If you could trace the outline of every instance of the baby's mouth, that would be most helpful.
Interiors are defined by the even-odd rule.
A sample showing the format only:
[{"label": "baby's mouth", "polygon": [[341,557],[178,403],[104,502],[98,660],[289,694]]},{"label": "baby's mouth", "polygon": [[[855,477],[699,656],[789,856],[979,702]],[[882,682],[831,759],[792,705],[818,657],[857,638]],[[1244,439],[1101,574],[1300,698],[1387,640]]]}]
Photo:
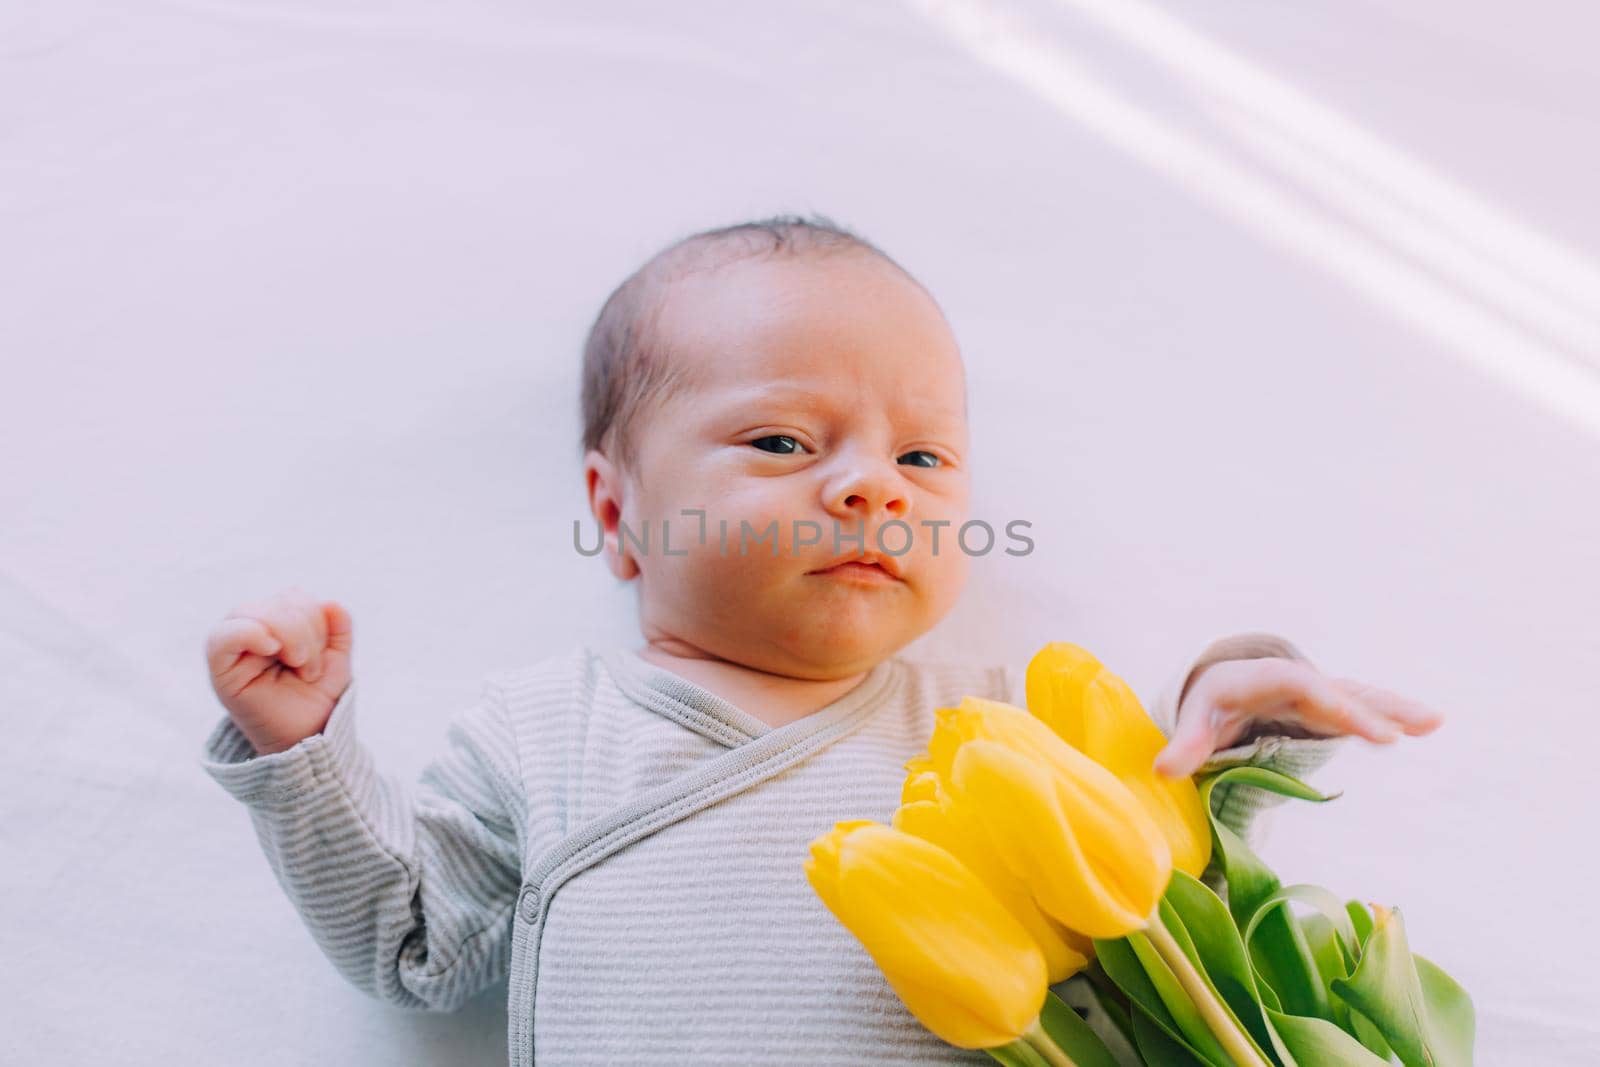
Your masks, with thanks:
[{"label": "baby's mouth", "polygon": [[839,560],[826,567],[807,572],[812,575],[872,584],[888,584],[903,581],[898,572],[898,565],[892,562],[886,563],[877,557],[868,555]]}]

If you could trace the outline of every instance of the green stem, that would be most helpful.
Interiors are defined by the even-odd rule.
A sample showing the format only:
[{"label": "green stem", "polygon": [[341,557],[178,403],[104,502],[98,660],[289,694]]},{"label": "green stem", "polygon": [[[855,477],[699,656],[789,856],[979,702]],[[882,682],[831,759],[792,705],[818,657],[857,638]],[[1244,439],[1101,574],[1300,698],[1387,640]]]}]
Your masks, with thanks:
[{"label": "green stem", "polygon": [[1212,1032],[1229,1056],[1241,1067],[1270,1067],[1216,995],[1204,977],[1195,967],[1161,919],[1158,911],[1151,915],[1144,932],[1185,990]]},{"label": "green stem", "polygon": [[1043,1028],[1040,1019],[1036,1018],[1022,1036],[1024,1041],[1043,1056],[1052,1067],[1077,1067],[1075,1061],[1050,1038]]},{"label": "green stem", "polygon": [[1005,1045],[985,1049],[992,1059],[1008,1067],[1050,1067],[1044,1059],[1026,1040],[1020,1038]]}]

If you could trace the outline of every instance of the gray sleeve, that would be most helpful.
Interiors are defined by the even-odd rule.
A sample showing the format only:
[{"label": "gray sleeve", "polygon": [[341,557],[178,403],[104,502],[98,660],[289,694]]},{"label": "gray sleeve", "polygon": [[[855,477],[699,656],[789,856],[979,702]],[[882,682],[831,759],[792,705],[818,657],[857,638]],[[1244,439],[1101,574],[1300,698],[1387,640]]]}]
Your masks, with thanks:
[{"label": "gray sleeve", "polygon": [[[1256,728],[1235,746],[1215,752],[1199,773],[1239,764],[1267,767],[1303,780],[1323,764],[1345,743],[1345,738],[1313,735],[1291,726],[1268,725]],[[1171,676],[1147,709],[1164,734],[1171,737],[1176,725],[1178,707],[1193,676],[1202,668],[1223,660],[1280,657],[1311,663],[1304,653],[1289,641],[1274,634],[1256,631],[1230,635],[1209,643],[1196,658]],[[1285,798],[1253,786],[1222,782],[1215,787],[1211,798],[1219,820],[1253,845],[1252,828],[1259,813],[1284,802]],[[1211,884],[1221,875],[1216,859],[1201,879]]]},{"label": "gray sleeve", "polygon": [[205,741],[200,764],[209,775],[245,806],[271,869],[323,952],[351,984],[386,1002],[413,1009],[450,1012],[505,975],[508,966],[515,902],[520,886],[524,814],[516,751],[500,688],[486,681],[480,699],[450,722],[445,749],[412,784],[380,773],[355,728],[356,683],[351,681],[321,731],[278,753],[259,755],[226,715]]}]

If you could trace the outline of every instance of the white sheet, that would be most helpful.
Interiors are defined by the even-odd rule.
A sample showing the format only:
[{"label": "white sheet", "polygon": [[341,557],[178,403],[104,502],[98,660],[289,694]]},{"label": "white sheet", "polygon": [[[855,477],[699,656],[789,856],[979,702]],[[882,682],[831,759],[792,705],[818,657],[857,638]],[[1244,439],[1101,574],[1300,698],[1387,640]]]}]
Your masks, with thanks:
[{"label": "white sheet", "polygon": [[[979,479],[977,515],[1033,522],[1034,555],[981,560],[958,612],[911,652],[1017,660],[1048,639],[1083,642],[1146,693],[1213,635],[1258,627],[1288,634],[1325,668],[1413,694],[1450,715],[1434,738],[1350,753],[1320,777],[1342,800],[1274,815],[1265,850],[1284,876],[1402,907],[1414,946],[1462,979],[1478,1003],[1481,1063],[1581,1064],[1600,1057],[1590,823],[1600,684],[1600,424],[1584,417],[1595,381],[1600,235],[1600,76],[1586,4],[1182,4],[1171,10],[1204,39],[1040,2],[1024,15],[1082,64],[1075,94],[1053,99],[1067,56],[1029,83],[909,5],[360,3],[8,1],[0,20],[0,680],[8,741],[0,750],[0,994],[12,1063],[490,1063],[504,1059],[503,986],[452,1017],[415,1016],[366,1000],[323,961],[260,858],[246,819],[193,762],[218,714],[200,657],[205,630],[235,603],[295,583],[352,608],[367,739],[392,773],[416,774],[483,675],[585,641],[632,641],[631,595],[569,546],[584,503],[575,444],[578,346],[603,297],[644,257],[687,231],[781,211],[821,211],[878,241],[938,294],[968,354]],[[1318,158],[1319,124],[1267,136],[1228,92],[1229,57],[1262,68],[1301,96],[1248,95],[1252,105],[1331,108],[1398,155]],[[1474,214],[1425,184],[1422,205],[1395,206],[1409,164],[1446,179],[1499,214]]]}]

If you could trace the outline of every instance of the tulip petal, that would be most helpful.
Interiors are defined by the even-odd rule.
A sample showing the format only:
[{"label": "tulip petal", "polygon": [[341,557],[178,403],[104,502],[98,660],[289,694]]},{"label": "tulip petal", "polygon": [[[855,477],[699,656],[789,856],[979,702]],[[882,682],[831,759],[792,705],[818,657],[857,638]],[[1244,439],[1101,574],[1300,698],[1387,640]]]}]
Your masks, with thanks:
[{"label": "tulip petal", "polygon": [[1041,721],[1013,706],[971,700],[962,704],[976,724],[967,728],[973,733],[994,738],[1049,766],[1066,810],[1073,815],[1072,831],[1091,860],[1099,864],[1113,883],[1123,886],[1130,907],[1147,915],[1159,897],[1171,867],[1171,850],[1159,828],[1128,788],[1105,768],[1064,742]]},{"label": "tulip petal", "polygon": [[946,1042],[961,1048],[988,1048],[1015,1042],[1037,1017],[1047,989],[1045,959],[1029,934],[969,869],[944,848],[904,832],[865,820],[844,821],[812,843],[806,874],[825,904],[859,940],[910,1011],[929,1029]]},{"label": "tulip petal", "polygon": [[1164,891],[1172,869],[1171,852],[1166,840],[1144,810],[1120,787],[1117,794],[1086,788],[1084,781],[1058,777],[1055,783],[1063,798],[1063,806],[1072,812],[1072,828],[1089,858],[1105,872],[1104,880],[1117,888],[1126,907],[1147,917]]},{"label": "tulip petal", "polygon": [[[1053,642],[1042,647],[1031,659],[1025,671],[1024,690],[1027,709],[1047,724],[1066,742],[1081,751],[1094,757],[1101,747],[1115,752],[1116,745],[1097,745],[1104,733],[1114,732],[1110,725],[1089,714],[1085,695],[1102,670],[1101,662],[1081,646],[1065,642]],[[1095,712],[1115,710],[1096,706]]]},{"label": "tulip petal", "polygon": [[1116,775],[1136,796],[1166,836],[1176,867],[1197,878],[1209,864],[1212,843],[1204,805],[1191,778],[1169,779],[1154,772],[1154,762],[1167,740],[1126,682],[1079,645],[1057,641],[1040,648],[1026,668],[1025,691],[1028,710],[1067,743]]},{"label": "tulip petal", "polygon": [[893,816],[893,827],[943,847],[968,867],[1030,934],[1044,954],[1049,984],[1055,985],[1085,967],[1092,948],[1091,940],[1060,925],[1040,910],[1028,886],[1019,880],[999,858],[981,825],[964,816],[963,808],[953,802],[934,774],[920,775],[927,799],[902,803]]},{"label": "tulip petal", "polygon": [[[1060,794],[1048,768],[995,741],[974,740],[962,745],[956,756],[952,781],[960,803],[975,806],[998,853],[1014,874],[1030,885],[1042,909],[1058,921],[1093,937],[1119,937],[1142,926],[1148,914],[1130,908],[1120,887],[1108,883],[1105,872],[1091,863],[1060,804]],[[1151,900],[1159,898],[1160,888],[1155,888]]]},{"label": "tulip petal", "polygon": [[[1030,886],[1042,909],[1059,922],[1092,936],[1113,936],[1142,925],[1161,893],[1171,870],[1171,850],[1162,832],[1131,792],[1108,770],[1061,740],[1048,726],[1024,710],[1002,702],[968,696],[957,707],[937,709],[937,724],[929,744],[929,764],[989,832],[1011,872]],[[988,759],[1004,766],[968,770],[989,798],[966,796],[972,789],[960,787],[954,767],[970,749],[993,744],[1013,755],[1009,760],[990,752]]]}]

